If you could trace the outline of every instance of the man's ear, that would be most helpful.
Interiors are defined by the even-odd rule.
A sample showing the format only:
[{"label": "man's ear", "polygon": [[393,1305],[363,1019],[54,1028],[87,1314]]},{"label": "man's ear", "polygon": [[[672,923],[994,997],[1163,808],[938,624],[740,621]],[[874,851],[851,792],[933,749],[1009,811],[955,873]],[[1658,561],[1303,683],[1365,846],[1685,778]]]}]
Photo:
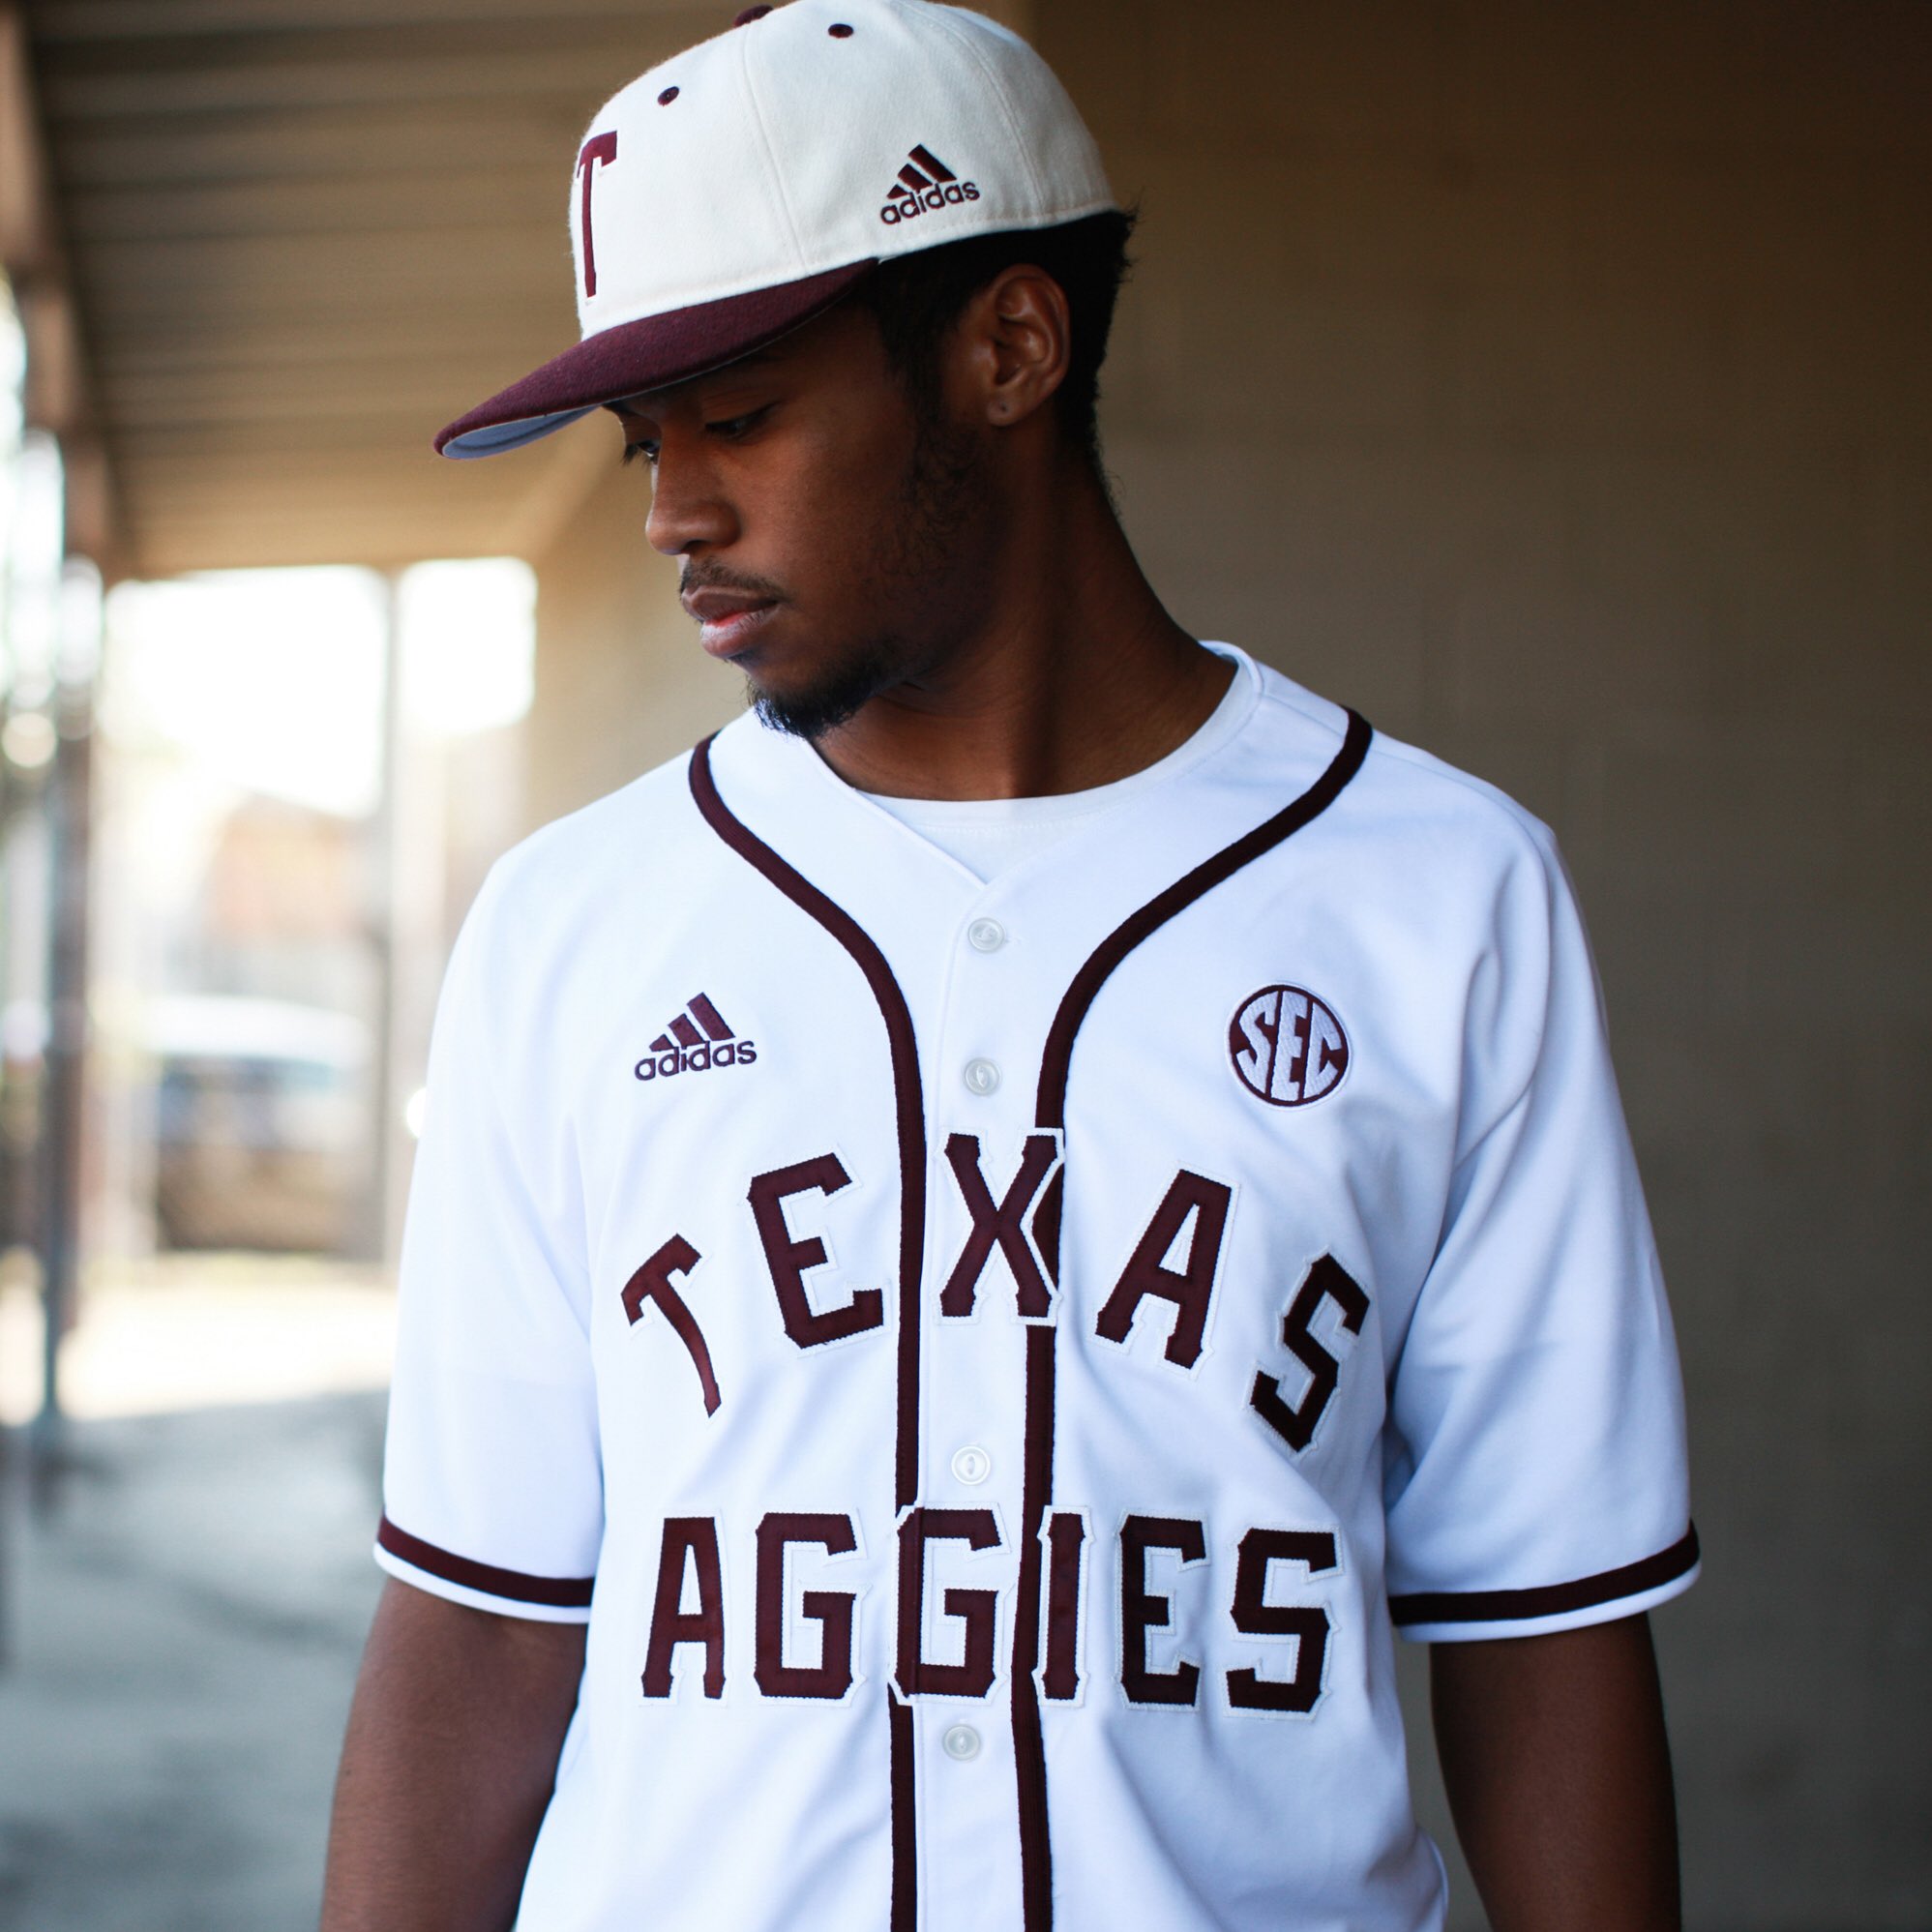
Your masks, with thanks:
[{"label": "man's ear", "polygon": [[1043,269],[1020,263],[1003,271],[972,299],[958,328],[965,394],[960,399],[967,415],[996,429],[1009,428],[1034,415],[1055,393],[1066,377],[1070,349],[1070,313],[1064,290]]}]

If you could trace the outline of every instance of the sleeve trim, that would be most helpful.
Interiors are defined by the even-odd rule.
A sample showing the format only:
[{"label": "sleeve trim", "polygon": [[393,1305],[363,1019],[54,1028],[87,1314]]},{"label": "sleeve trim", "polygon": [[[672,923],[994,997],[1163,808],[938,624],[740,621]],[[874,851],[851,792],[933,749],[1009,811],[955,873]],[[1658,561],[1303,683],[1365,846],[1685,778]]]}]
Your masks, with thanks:
[{"label": "sleeve trim", "polygon": [[377,1546],[426,1573],[461,1587],[509,1600],[558,1608],[582,1609],[590,1607],[595,1578],[556,1578],[532,1575],[479,1562],[449,1553],[400,1529],[384,1515],[378,1524]]},{"label": "sleeve trim", "polygon": [[1389,1600],[1391,1618],[1396,1625],[1510,1621],[1563,1615],[1660,1588],[1686,1574],[1699,1562],[1700,1549],[1694,1525],[1679,1541],[1663,1551],[1635,1562],[1568,1583],[1526,1589],[1462,1592],[1441,1591],[1392,1595]]}]

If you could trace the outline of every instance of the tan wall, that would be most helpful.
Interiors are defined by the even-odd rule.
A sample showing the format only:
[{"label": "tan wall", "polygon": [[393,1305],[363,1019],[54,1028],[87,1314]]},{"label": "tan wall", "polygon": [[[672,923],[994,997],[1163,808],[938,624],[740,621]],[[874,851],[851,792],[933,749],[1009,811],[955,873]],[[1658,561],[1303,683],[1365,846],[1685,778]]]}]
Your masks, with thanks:
[{"label": "tan wall", "polygon": [[[1691,1922],[1698,1928],[1922,1928],[1932,1921],[1928,1444],[1928,1063],[1925,736],[1932,720],[1932,359],[1927,354],[1932,10],[1916,4],[1469,5],[1037,0],[1033,28],[1101,136],[1118,189],[1144,197],[1143,265],[1125,305],[1106,415],[1129,529],[1174,612],[1505,786],[1559,827],[1593,925],[1624,1086],[1677,1307],[1689,1382],[1706,1582],[1658,1620],[1679,1754]],[[601,791],[733,711],[732,679],[704,666],[670,602],[669,567],[643,561],[641,482],[608,477],[543,567],[538,816]]]},{"label": "tan wall", "polygon": [[1560,829],[1593,926],[1623,1083],[1683,1337],[1708,1579],[1658,1622],[1678,1739],[1692,1922],[1705,1927],[1923,1926],[1932,1920],[1928,1699],[1927,1055],[1926,728],[1932,722],[1932,359],[1927,356],[1932,12],[1903,6],[1168,5],[1143,0],[1047,0],[1039,39],[1102,137],[1118,189],[1144,197],[1142,255],[1111,390],[1110,441],[1131,531],[1174,611],[1507,787]]}]

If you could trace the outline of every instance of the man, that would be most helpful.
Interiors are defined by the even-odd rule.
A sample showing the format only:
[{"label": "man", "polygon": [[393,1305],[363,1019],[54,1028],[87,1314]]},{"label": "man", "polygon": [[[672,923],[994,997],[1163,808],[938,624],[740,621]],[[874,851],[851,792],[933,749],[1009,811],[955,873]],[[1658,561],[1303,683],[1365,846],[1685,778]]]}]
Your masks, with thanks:
[{"label": "man", "polygon": [[323,1922],[351,1928],[1148,1928],[1440,1926],[1442,1870],[1409,1808],[1391,1633],[1432,1641],[1438,1739],[1465,1848],[1500,1932],[1653,1932],[1678,1918],[1670,1772],[1645,1613],[1692,1580],[1676,1358],[1580,926],[1548,833],[1504,799],[1170,618],[1138,570],[1101,479],[1092,401],[1128,231],[1072,105],[1035,55],[990,22],[924,0],[795,0],[646,74],[599,114],[579,156],[571,207],[584,341],[443,433],[451,454],[489,454],[608,407],[650,478],[649,541],[673,558],[704,648],[743,669],[758,715],[525,844],[491,875],[451,962],[411,1208],[379,1559],[390,1571],[345,1743]]}]

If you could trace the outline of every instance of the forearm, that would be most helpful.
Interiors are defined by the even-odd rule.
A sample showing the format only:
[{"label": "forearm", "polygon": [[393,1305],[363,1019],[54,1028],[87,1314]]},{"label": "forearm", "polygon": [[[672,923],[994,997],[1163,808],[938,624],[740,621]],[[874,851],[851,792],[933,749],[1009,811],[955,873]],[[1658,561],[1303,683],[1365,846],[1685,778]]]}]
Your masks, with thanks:
[{"label": "forearm", "polygon": [[322,1932],[504,1932],[514,1921],[532,1844],[552,1788],[557,1758],[576,1700],[584,1648],[582,1627],[490,1616],[390,1581],[378,1607],[352,1704],[336,1793],[321,1920]]},{"label": "forearm", "polygon": [[1495,1932],[1675,1932],[1680,1922],[1674,1795],[1661,1698],[1647,1620],[1641,1616],[1576,1631],[1504,1641],[1439,1644],[1432,1652],[1432,1695],[1438,1749],[1459,1837]]}]

